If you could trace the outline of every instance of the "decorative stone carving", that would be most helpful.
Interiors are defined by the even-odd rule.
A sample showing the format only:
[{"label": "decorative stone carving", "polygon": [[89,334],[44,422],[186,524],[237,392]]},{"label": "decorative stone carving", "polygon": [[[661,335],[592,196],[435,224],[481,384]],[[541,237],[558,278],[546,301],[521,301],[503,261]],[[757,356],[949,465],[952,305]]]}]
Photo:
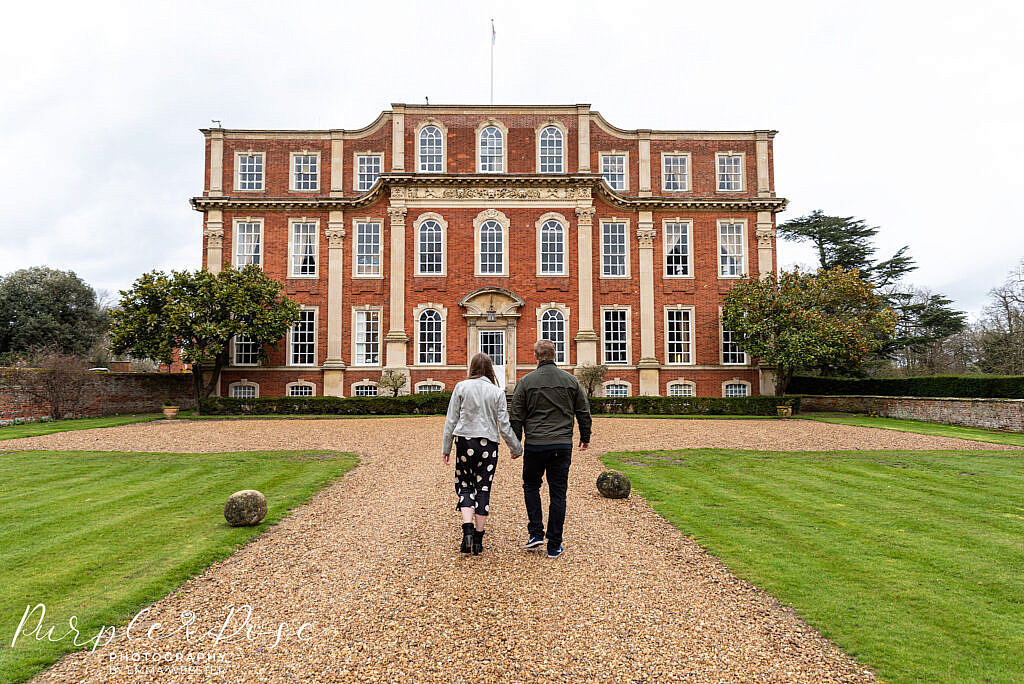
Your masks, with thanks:
[{"label": "decorative stone carving", "polygon": [[221,248],[223,244],[223,237],[224,233],[223,228],[215,227],[209,227],[204,230],[204,235],[208,241],[208,247]]},{"label": "decorative stone carving", "polygon": [[657,234],[655,228],[639,228],[636,233],[638,240],[638,244],[640,248],[652,248],[654,240]]},{"label": "decorative stone carving", "polygon": [[399,186],[393,186],[391,189],[391,197],[394,199],[400,199],[405,198],[406,194],[406,188]]},{"label": "decorative stone carving", "polygon": [[392,224],[399,223],[404,223],[407,212],[407,207],[387,207],[387,213]]},{"label": "decorative stone carving", "polygon": [[591,207],[578,207],[575,209],[579,223],[592,223],[596,211],[595,207],[589,206]]},{"label": "decorative stone carving", "polygon": [[591,197],[591,187],[548,187],[506,186],[502,187],[492,186],[456,187],[411,186],[403,190],[401,194],[397,194],[398,188],[392,188],[392,198],[405,198],[410,200],[423,199],[496,200],[560,200],[586,199]]},{"label": "decorative stone carving", "polygon": [[756,230],[756,236],[759,248],[771,248],[772,244],[772,239],[774,236],[774,231],[771,229],[759,229]]},{"label": "decorative stone carving", "polygon": [[343,247],[346,234],[345,228],[329,228],[324,232],[329,242],[329,248],[339,248]]}]

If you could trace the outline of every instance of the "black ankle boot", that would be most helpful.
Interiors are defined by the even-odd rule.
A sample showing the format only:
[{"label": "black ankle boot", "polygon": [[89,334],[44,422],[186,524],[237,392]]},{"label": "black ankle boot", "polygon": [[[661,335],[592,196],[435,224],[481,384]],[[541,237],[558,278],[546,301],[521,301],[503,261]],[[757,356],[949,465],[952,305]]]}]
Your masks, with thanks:
[{"label": "black ankle boot", "polygon": [[474,541],[474,523],[464,523],[462,526],[463,536],[460,551],[467,554],[471,552]]},{"label": "black ankle boot", "polygon": [[472,544],[472,551],[474,555],[479,555],[483,550],[482,542],[484,531],[474,531],[473,535]]}]

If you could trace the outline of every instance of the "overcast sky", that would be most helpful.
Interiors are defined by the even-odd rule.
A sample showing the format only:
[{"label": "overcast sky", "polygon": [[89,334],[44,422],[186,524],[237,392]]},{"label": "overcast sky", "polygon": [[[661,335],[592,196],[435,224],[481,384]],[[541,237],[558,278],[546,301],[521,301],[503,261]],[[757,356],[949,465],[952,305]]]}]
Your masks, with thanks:
[{"label": "overcast sky", "polygon": [[[879,247],[884,256],[906,243],[920,266],[911,282],[947,294],[972,315],[1024,252],[1024,239],[1018,202],[1024,194],[1024,4],[1014,0],[809,2],[524,2],[216,2],[18,3],[7,8],[0,31],[0,211],[0,274],[34,264],[74,270],[93,286],[117,291],[150,269],[197,268],[201,257],[201,220],[187,200],[202,191],[203,141],[197,130],[215,119],[236,128],[359,128],[393,102],[488,103],[490,17],[496,21],[495,103],[590,103],[617,127],[683,129],[775,129],[776,190],[791,202],[781,221],[819,208],[830,214],[855,215],[881,227]],[[780,242],[780,264],[813,263],[810,251]]]}]

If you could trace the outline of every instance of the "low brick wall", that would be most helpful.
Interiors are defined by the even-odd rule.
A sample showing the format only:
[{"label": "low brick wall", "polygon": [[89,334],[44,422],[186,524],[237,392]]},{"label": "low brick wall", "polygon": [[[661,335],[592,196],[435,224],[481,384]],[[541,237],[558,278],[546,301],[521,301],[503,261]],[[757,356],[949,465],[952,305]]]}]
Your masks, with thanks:
[{"label": "low brick wall", "polygon": [[801,410],[805,412],[823,411],[828,412],[875,413],[883,417],[918,420],[975,427],[1024,432],[1024,399],[923,398],[919,397],[841,396],[803,395],[801,399]]},{"label": "low brick wall", "polygon": [[[79,405],[68,411],[76,417],[85,417],[124,414],[159,412],[165,400],[178,405],[183,409],[193,409],[194,403],[191,373],[91,373],[91,385],[83,394]],[[16,396],[0,393],[0,422],[6,423],[16,418],[36,419],[50,415],[48,404],[23,396]]]}]

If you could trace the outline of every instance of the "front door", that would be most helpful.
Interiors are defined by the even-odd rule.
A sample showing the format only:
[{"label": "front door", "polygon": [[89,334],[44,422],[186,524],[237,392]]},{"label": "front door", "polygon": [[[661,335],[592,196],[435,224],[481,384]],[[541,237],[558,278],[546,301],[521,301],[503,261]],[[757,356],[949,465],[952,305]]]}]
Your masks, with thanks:
[{"label": "front door", "polygon": [[486,354],[492,359],[495,374],[500,387],[504,390],[506,386],[506,381],[505,372],[506,368],[505,345],[505,330],[479,330],[479,351]]}]

